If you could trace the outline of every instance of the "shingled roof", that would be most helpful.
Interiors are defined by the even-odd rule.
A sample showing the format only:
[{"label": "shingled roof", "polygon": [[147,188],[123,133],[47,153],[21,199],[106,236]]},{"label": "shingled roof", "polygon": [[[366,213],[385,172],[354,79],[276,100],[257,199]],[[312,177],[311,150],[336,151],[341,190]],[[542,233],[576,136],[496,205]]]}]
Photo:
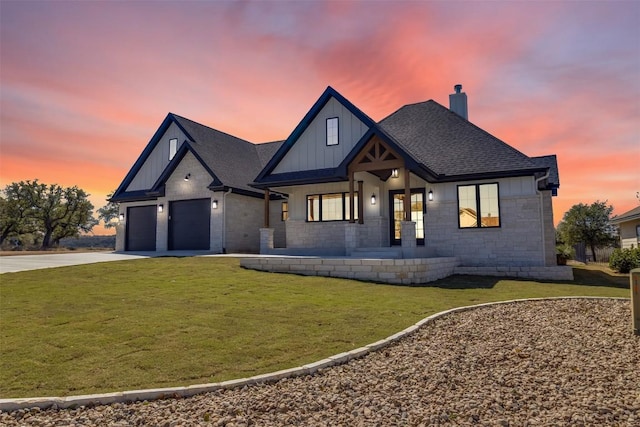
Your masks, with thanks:
[{"label": "shingled roof", "polygon": [[[112,201],[141,200],[157,197],[162,194],[164,184],[180,161],[187,152],[192,152],[209,172],[213,178],[209,188],[213,190],[223,190],[230,188],[243,193],[259,196],[263,195],[261,191],[247,185],[258,174],[282,143],[281,141],[262,144],[255,144],[193,121],[173,113],[169,113],[143,152],[112,197]],[[173,160],[169,163],[152,188],[145,190],[126,192],[126,188],[134,178],[166,130],[173,122],[185,133],[186,139]]]},{"label": "shingled roof", "polygon": [[425,166],[444,180],[448,177],[463,177],[492,174],[497,176],[505,174],[530,173],[545,167],[499,139],[495,137],[436,102],[431,100],[404,106],[380,122],[378,126],[393,139],[417,161]]},{"label": "shingled roof", "polygon": [[186,131],[193,141],[187,142],[196,153],[213,172],[224,187],[229,187],[253,192],[257,190],[247,185],[263,167],[262,158],[267,150],[274,147],[262,147],[258,149],[258,145],[206,126],[180,116],[172,114],[181,127]]},{"label": "shingled roof", "polygon": [[625,222],[640,219],[640,206],[638,206],[630,210],[611,219],[611,223],[616,225]]}]

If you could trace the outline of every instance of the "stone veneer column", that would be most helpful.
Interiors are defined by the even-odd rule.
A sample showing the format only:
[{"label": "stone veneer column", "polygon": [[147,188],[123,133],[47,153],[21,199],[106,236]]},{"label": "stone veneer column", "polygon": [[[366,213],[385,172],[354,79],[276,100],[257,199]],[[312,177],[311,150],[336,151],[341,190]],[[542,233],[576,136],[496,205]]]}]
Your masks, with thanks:
[{"label": "stone veneer column", "polygon": [[274,228],[260,228],[260,254],[269,254],[274,247]]},{"label": "stone veneer column", "polygon": [[345,231],[345,251],[347,256],[351,255],[352,251],[358,247],[358,224],[354,223],[346,223],[344,231]]},{"label": "stone veneer column", "polygon": [[414,258],[416,250],[417,245],[416,238],[416,223],[412,221],[401,221],[401,243],[403,258]]}]

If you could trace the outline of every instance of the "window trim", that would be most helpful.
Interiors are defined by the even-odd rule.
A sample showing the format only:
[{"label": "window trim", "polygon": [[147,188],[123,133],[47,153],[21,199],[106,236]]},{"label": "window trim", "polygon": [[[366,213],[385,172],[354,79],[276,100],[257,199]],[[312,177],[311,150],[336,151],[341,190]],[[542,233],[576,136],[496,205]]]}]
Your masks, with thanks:
[{"label": "window trim", "polygon": [[288,220],[289,216],[289,210],[288,201],[283,201],[281,204],[281,221],[285,221]]},{"label": "window trim", "polygon": [[169,139],[169,153],[168,160],[171,161],[175,156],[178,150],[178,138],[173,138]]},{"label": "window trim", "polygon": [[[343,192],[339,192],[323,193],[317,193],[307,194],[305,197],[305,207],[306,213],[305,218],[305,222],[311,223],[326,222],[342,222],[351,220],[345,216],[349,207],[347,203],[347,198],[350,194],[349,191]],[[322,219],[322,196],[327,195],[335,195],[340,193],[342,202],[342,219],[338,219],[326,220]],[[309,196],[318,196],[318,213],[320,218],[316,220],[309,220]],[[354,220],[358,221],[358,203],[354,204],[355,212],[355,216]],[[358,198],[358,193],[356,190],[354,193],[354,198]]]},{"label": "window trim", "polygon": [[[499,182],[486,182],[488,183],[464,184],[460,184],[456,186],[458,229],[462,230],[471,229],[501,229],[502,222]],[[496,226],[482,226],[482,209],[480,193],[480,187],[485,185],[496,185],[497,192],[498,212],[499,224]],[[476,208],[477,216],[476,226],[472,226],[462,227],[460,220],[460,197],[459,188],[462,187],[475,187],[476,192],[475,196],[476,202]]]},{"label": "window trim", "polygon": [[[339,135],[339,117],[330,117],[326,119],[325,132],[326,139],[325,137],[326,146],[334,146],[339,145],[340,140]],[[336,143],[329,143],[329,124],[331,120],[335,120],[336,127],[335,142]]]}]

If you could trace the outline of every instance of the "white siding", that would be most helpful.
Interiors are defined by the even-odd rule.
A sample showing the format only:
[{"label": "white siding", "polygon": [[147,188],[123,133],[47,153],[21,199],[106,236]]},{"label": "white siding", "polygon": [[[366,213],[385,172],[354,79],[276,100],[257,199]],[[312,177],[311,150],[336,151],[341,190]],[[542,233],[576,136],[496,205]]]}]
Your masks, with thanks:
[{"label": "white siding", "polygon": [[619,230],[622,248],[640,247],[640,235],[637,235],[636,226],[640,225],[640,220],[630,220],[619,224]]},{"label": "white siding", "polygon": [[169,140],[176,137],[178,140],[177,148],[179,149],[186,137],[180,130],[176,124],[172,123],[153,150],[126,190],[127,191],[145,190],[150,189],[165,169],[169,162]]},{"label": "white siding", "polygon": [[[331,98],[324,107],[306,129],[274,170],[273,173],[278,173],[329,168],[337,167],[369,128],[335,99]],[[331,146],[326,146],[326,118],[339,117],[339,144]]]}]

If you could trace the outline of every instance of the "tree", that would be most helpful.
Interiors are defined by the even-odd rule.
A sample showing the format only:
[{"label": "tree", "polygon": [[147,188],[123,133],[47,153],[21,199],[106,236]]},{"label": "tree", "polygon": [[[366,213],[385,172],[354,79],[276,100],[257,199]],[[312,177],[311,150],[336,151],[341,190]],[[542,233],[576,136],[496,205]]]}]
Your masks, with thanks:
[{"label": "tree", "polygon": [[[93,216],[93,206],[88,199],[88,194],[76,186],[64,188],[56,184],[46,185],[36,180],[32,181],[28,180],[10,184],[5,190],[7,206],[22,206],[24,211],[13,211],[9,216],[16,218],[16,212],[24,212],[24,221],[19,232],[23,233],[31,231],[36,231],[42,233],[42,248],[46,249],[59,242],[61,238],[76,236],[81,232],[89,232],[98,222]],[[7,223],[12,221],[7,219]]]},{"label": "tree", "polygon": [[8,185],[1,191],[0,198],[0,245],[4,242],[7,237],[36,232],[31,214],[33,209],[28,200],[24,187],[16,182]]},{"label": "tree", "polygon": [[119,204],[115,202],[111,201],[111,196],[112,197],[115,191],[113,191],[107,195],[108,204],[97,210],[98,214],[98,219],[104,221],[104,227],[107,229],[115,227],[115,223],[111,222],[119,216]]},{"label": "tree", "polygon": [[565,214],[557,229],[558,235],[563,242],[572,245],[583,242],[590,248],[595,262],[596,258],[595,251],[596,247],[602,247],[610,245],[616,242],[615,229],[609,222],[613,207],[604,202],[597,201],[589,205],[581,203],[573,206]]}]

